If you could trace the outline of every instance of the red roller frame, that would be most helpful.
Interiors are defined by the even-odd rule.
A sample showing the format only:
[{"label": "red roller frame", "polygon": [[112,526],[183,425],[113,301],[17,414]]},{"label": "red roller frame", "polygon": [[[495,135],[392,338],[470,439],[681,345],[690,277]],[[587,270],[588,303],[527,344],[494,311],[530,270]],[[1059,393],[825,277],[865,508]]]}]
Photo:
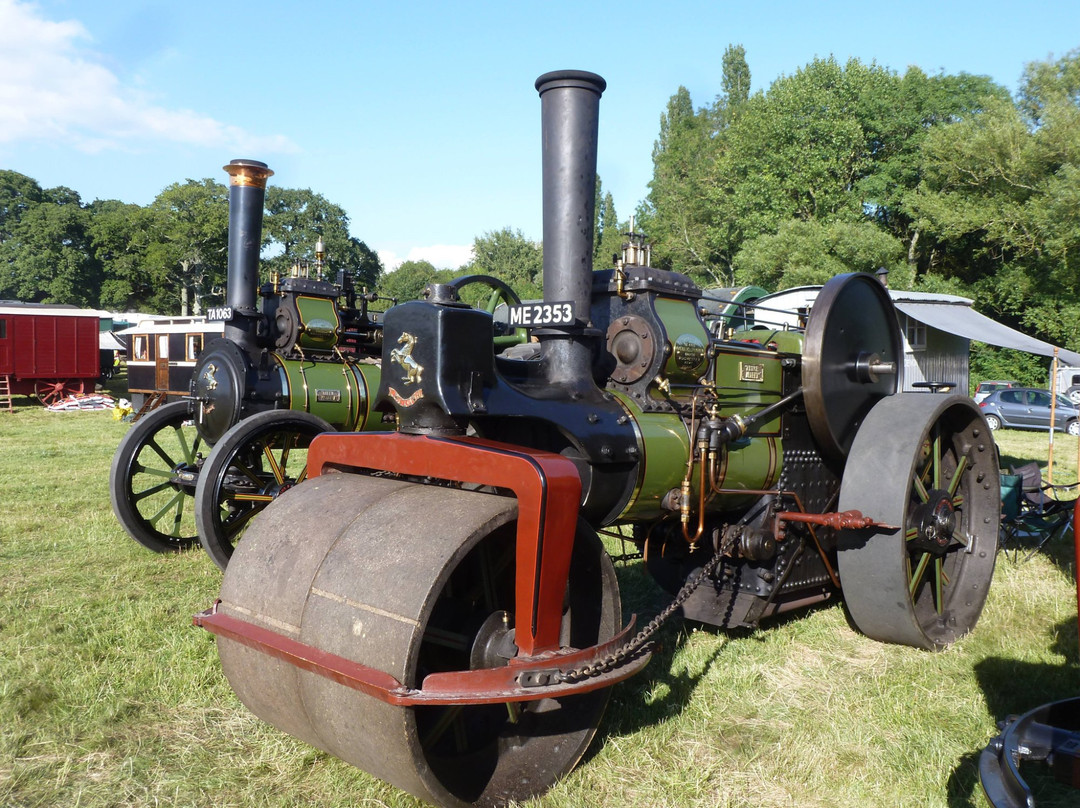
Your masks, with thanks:
[{"label": "red roller frame", "polygon": [[559,649],[563,605],[577,523],[581,489],[580,478],[573,463],[560,455],[476,438],[451,438],[385,433],[328,433],[313,439],[308,456],[309,477],[337,471],[385,471],[510,489],[518,499],[515,641],[521,653],[505,667],[428,675],[419,690],[407,688],[382,672],[303,644],[270,630],[218,612],[216,607],[193,616],[196,625],[392,704],[404,706],[422,704],[467,704],[532,700],[588,692],[627,679],[646,665],[651,655],[646,651],[632,655],[611,668],[571,682],[562,680],[561,672],[609,657],[628,640],[634,620],[608,642],[586,649]]},{"label": "red roller frame", "polygon": [[565,457],[553,453],[471,437],[438,437],[390,433],[336,433],[320,435],[312,442],[308,457],[308,475],[317,476],[332,470],[358,470],[381,471],[511,489],[518,500],[515,640],[523,657],[558,650],[564,597],[581,498],[581,481],[575,465]]}]

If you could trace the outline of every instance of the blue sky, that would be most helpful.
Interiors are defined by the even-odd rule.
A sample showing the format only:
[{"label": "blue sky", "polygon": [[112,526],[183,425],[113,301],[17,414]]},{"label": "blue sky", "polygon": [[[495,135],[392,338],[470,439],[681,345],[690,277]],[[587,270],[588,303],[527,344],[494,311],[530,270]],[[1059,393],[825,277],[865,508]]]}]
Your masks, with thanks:
[{"label": "blue sky", "polygon": [[1080,2],[922,1],[891,4],[845,2],[563,2],[435,2],[188,0],[184,3],[123,0],[0,0],[0,167],[32,176],[44,187],[67,185],[88,200],[113,198],[145,205],[172,182],[209,177],[225,182],[221,166],[234,157],[261,159],[277,172],[271,181],[285,187],[313,189],[347,210],[353,234],[380,252],[388,266],[411,257],[454,268],[465,261],[474,236],[507,226],[540,239],[539,102],[532,83],[542,72],[568,68],[593,70],[609,81],[602,105],[598,173],[624,219],[647,193],[652,147],[667,100],[683,84],[699,107],[720,93],[721,55],[729,43],[745,46],[754,92],[818,57],[857,58],[902,72],[913,64],[928,72],[985,74],[1014,91],[1026,62],[1063,56],[1080,46]]}]

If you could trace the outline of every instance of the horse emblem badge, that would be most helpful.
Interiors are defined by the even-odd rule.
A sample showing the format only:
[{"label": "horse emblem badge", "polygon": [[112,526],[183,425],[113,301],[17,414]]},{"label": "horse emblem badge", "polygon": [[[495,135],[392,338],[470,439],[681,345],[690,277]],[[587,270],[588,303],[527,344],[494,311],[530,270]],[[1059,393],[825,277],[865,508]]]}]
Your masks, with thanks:
[{"label": "horse emblem badge", "polygon": [[401,379],[407,383],[420,383],[423,368],[411,354],[417,340],[416,336],[404,331],[398,339],[398,344],[404,344],[403,348],[392,349],[390,353],[391,360],[398,363],[404,370],[405,374]]},{"label": "horse emblem badge", "polygon": [[[390,351],[390,360],[397,363],[405,372],[401,380],[407,384],[421,384],[423,368],[412,355],[413,349],[417,342],[417,338],[408,332],[403,332],[397,342],[404,347],[395,348]],[[388,391],[392,399],[401,406],[408,407],[414,404],[423,397],[423,390],[419,389],[406,399],[391,386]]]}]

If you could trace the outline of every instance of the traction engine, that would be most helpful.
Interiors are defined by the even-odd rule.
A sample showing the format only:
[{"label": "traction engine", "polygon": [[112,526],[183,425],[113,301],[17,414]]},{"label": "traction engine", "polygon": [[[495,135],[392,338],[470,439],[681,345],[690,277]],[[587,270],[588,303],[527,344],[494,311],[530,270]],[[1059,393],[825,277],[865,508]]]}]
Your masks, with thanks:
[{"label": "traction engine", "polygon": [[304,477],[307,446],[315,435],[330,430],[393,429],[393,417],[373,411],[372,396],[380,381],[381,323],[367,309],[375,295],[355,293],[350,274],[338,272],[335,284],[325,279],[325,252],[320,239],[313,263],[294,265],[287,277],[276,277],[259,288],[258,271],[266,181],[274,173],[262,162],[236,159],[224,167],[230,176],[229,260],[226,305],[209,311],[211,319],[224,320],[224,336],[210,342],[197,356],[188,399],[160,407],[138,421],[120,442],[111,467],[110,485],[113,510],[133,539],[156,552],[178,551],[199,541],[223,569],[247,523],[265,504]]},{"label": "traction engine", "polygon": [[612,686],[646,666],[656,621],[640,629],[622,616],[616,575],[597,531],[616,528],[639,544],[648,570],[675,598],[667,611],[717,627],[754,626],[769,616],[841,595],[857,628],[872,638],[929,649],[942,649],[975,626],[992,577],[998,533],[998,464],[995,445],[977,406],[965,396],[898,392],[903,356],[896,316],[886,290],[869,274],[838,275],[822,287],[803,329],[773,327],[746,312],[723,323],[704,321],[702,291],[686,276],[650,267],[641,236],[633,235],[616,267],[593,272],[590,261],[599,101],[606,82],[592,73],[561,71],[539,77],[543,138],[544,301],[510,306],[509,325],[530,330],[531,341],[497,352],[492,315],[459,302],[453,289],[435,285],[426,300],[399,304],[385,313],[376,409],[396,417],[394,432],[334,433],[315,437],[307,457],[307,479],[270,503],[249,527],[225,572],[219,602],[194,621],[215,634],[224,673],[245,705],[268,722],[437,806],[500,805],[541,793],[577,764],[596,730]]}]

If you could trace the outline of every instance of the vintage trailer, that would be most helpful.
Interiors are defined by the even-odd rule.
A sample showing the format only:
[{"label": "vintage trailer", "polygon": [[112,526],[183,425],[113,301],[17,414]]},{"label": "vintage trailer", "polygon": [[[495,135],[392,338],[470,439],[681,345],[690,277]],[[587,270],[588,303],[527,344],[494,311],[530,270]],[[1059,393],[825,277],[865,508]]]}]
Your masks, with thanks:
[{"label": "vintage trailer", "polygon": [[99,345],[100,312],[61,305],[35,304],[6,301],[0,304],[0,376],[8,376],[12,395],[36,396],[46,406],[69,395],[93,391],[95,383],[102,373]]},{"label": "vintage trailer", "polygon": [[200,318],[187,318],[148,319],[117,333],[125,340],[128,347],[127,371],[129,392],[134,407],[138,412],[148,396],[160,396],[163,404],[169,399],[187,396],[196,362],[205,345],[222,335],[225,325],[221,322],[209,322]]}]

